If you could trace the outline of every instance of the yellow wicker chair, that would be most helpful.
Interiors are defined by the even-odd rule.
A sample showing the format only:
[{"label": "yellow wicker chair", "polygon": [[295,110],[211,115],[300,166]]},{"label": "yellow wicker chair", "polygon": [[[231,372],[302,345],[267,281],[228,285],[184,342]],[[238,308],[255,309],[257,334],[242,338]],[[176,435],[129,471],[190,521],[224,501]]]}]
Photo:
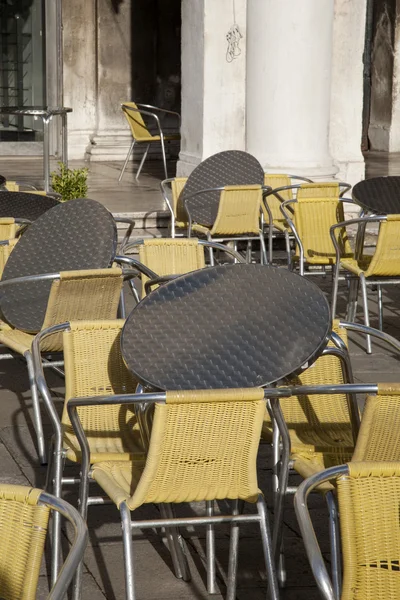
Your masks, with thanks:
[{"label": "yellow wicker chair", "polygon": [[163,196],[171,216],[171,237],[175,239],[176,233],[176,228],[185,230],[188,226],[187,220],[187,216],[180,207],[179,202],[179,198],[188,178],[186,177],[177,177],[161,181],[160,185]]},{"label": "yellow wicker chair", "polygon": [[[70,320],[105,319],[116,318],[118,309],[123,281],[123,276],[120,268],[103,269],[62,272],[54,280],[52,284],[42,329]],[[11,327],[6,323],[0,320],[0,343],[12,350],[13,354],[7,356],[14,359],[14,352],[25,357],[27,365],[33,406],[35,430],[36,430],[39,458],[42,464],[46,464],[46,454],[39,399],[33,370],[31,348],[34,335]],[[47,340],[41,349],[46,353],[62,352],[62,341],[60,336],[55,335]],[[47,366],[52,367],[51,362],[46,362]]]},{"label": "yellow wicker chair", "polygon": [[[400,492],[400,462],[352,462],[347,465],[332,468],[303,482],[295,495],[295,508],[310,563],[322,598],[326,600],[400,600],[399,573],[400,539],[399,516]],[[343,562],[343,582],[341,590],[335,590],[330,580],[314,531],[307,506],[307,497],[314,487],[332,479],[337,483]]]},{"label": "yellow wicker chair", "polygon": [[[335,315],[336,311],[339,273],[339,269],[344,269],[350,278],[347,320],[354,321],[356,314],[358,290],[360,283],[362,293],[365,325],[369,327],[369,317],[367,291],[369,285],[377,286],[378,291],[379,321],[379,329],[383,329],[382,301],[381,287],[385,285],[398,285],[400,273],[400,247],[399,243],[400,231],[400,215],[385,215],[387,216],[368,217],[360,219],[354,219],[345,223],[340,223],[332,228],[332,240],[335,246],[337,265],[334,282],[332,300],[332,314]],[[374,222],[379,222],[379,232],[375,250],[372,256],[363,253],[363,248],[357,259],[349,255],[337,241],[336,232],[349,224],[361,226]],[[371,339],[367,335],[367,353],[371,353]]]},{"label": "yellow wicker chair", "polygon": [[[187,236],[191,237],[192,231],[206,236],[209,241],[215,240],[222,241],[234,240],[236,250],[238,240],[245,240],[250,241],[256,239],[260,240],[261,260],[265,265],[268,261],[266,253],[264,235],[261,221],[263,190],[261,186],[255,185],[239,185],[237,186],[226,186],[220,189],[220,195],[217,214],[212,227],[207,227],[200,223],[193,220],[188,205],[188,201],[192,202],[196,195],[201,203],[201,195],[206,192],[202,190],[185,198],[185,206],[188,211],[189,227]],[[250,260],[249,252],[246,260]],[[206,190],[210,192],[219,190]]]},{"label": "yellow wicker chair", "polygon": [[[327,468],[351,460],[359,426],[359,413],[355,396],[343,394],[311,394],[308,396],[281,398],[279,403],[290,437],[290,465],[297,473],[306,478]],[[288,385],[314,386],[323,385],[337,385],[353,382],[351,367],[346,350],[344,354],[326,354],[321,356],[307,369],[296,378],[290,381]],[[273,490],[275,497],[275,530],[279,532],[276,537],[280,539],[284,514],[284,498],[287,492],[287,476],[284,484],[278,485],[280,469],[288,470],[289,466],[282,463],[283,458],[280,453],[279,432],[267,411],[264,419],[262,439],[273,445]],[[339,321],[334,321],[333,330],[340,338],[347,347],[347,331],[339,325]],[[283,584],[286,578],[284,563],[282,540],[275,541],[281,548],[279,578]],[[329,508],[332,504],[332,487],[328,484],[320,487],[319,491],[325,495]],[[327,346],[334,351],[335,345],[331,340]]]},{"label": "yellow wicker chair", "polygon": [[[323,183],[303,184],[298,186],[296,200],[285,200],[281,205],[281,211],[288,224],[296,242],[296,247],[292,262],[298,265],[300,274],[322,272],[309,269],[311,267],[321,267],[324,274],[327,267],[335,264],[336,254],[330,235],[330,227],[344,221],[343,202],[354,203],[350,200],[341,197],[341,190],[344,185],[347,190],[349,185],[335,182]],[[353,257],[353,253],[346,235],[345,231],[342,227],[337,232],[345,256]],[[280,194],[279,188],[275,193]],[[306,266],[309,271],[304,271]],[[268,193],[265,200],[268,201]]]},{"label": "yellow wicker chair", "polygon": [[[271,553],[266,506],[257,484],[256,460],[265,407],[263,389],[181,391],[149,396],[148,402],[156,400],[150,444],[145,464],[120,461],[97,463],[91,471],[92,476],[120,510],[123,527],[126,575],[127,597],[133,597],[134,589],[132,528],[183,526],[193,524],[217,524],[222,518],[213,516],[213,501],[219,499],[243,500],[252,503],[257,503],[257,514],[252,514],[250,520],[260,524],[271,598],[277,598],[277,588]],[[203,502],[207,502],[207,516],[191,518],[144,520],[132,521],[130,512],[147,503]],[[233,599],[235,595],[237,560],[238,526],[241,521],[248,520],[250,515],[239,515],[235,501],[234,513],[222,521],[232,523],[228,581],[228,598]],[[84,453],[85,439],[77,417],[76,407],[98,401],[77,399],[69,402],[69,414]],[[146,402],[146,395],[126,396],[125,402]],[[87,490],[81,489],[81,507],[87,506]],[[102,404],[113,400],[105,398]]]},{"label": "yellow wicker chair", "polygon": [[[65,458],[75,463],[81,460],[79,445],[71,427],[67,412],[67,403],[73,397],[88,397],[131,393],[135,391],[137,384],[126,367],[121,355],[120,346],[120,337],[124,319],[112,320],[77,321],[42,330],[36,337],[32,346],[32,352],[38,388],[46,406],[54,431],[50,452],[47,480],[52,483],[52,491],[57,497],[61,497],[63,465]],[[80,410],[80,416],[89,443],[91,463],[108,460],[130,460],[143,455],[143,447],[133,407],[127,406],[110,405],[103,407],[85,407]],[[62,338],[62,346],[64,350],[65,389],[65,398],[61,421],[53,402],[51,393],[45,382],[41,353],[45,347],[52,346],[55,335]],[[53,538],[53,578],[57,572],[59,552],[60,532],[56,523]]]},{"label": "yellow wicker chair", "polygon": [[[174,115],[178,117],[180,127],[180,115],[175,112],[148,105],[131,102],[124,102],[121,106],[130,127],[133,139],[118,180],[120,182],[122,178],[135,144],[144,143],[147,145],[135,177],[137,181],[146,158],[151,143],[160,143],[161,147],[165,176],[168,179],[165,148],[165,141],[180,140],[180,133],[165,135],[161,127],[159,117],[159,113],[165,113]],[[158,131],[157,135],[151,134],[143,119],[143,115],[150,117],[156,126]]]},{"label": "yellow wicker chair", "polygon": [[36,600],[39,575],[44,553],[44,549],[50,513],[62,514],[73,524],[74,534],[74,539],[60,576],[53,587],[48,598],[54,600],[62,600],[78,565],[82,558],[87,542],[87,531],[85,523],[75,509],[65,502],[55,498],[39,489],[32,488],[18,485],[0,484],[0,534],[1,538],[0,555],[0,597],[5,600]]}]

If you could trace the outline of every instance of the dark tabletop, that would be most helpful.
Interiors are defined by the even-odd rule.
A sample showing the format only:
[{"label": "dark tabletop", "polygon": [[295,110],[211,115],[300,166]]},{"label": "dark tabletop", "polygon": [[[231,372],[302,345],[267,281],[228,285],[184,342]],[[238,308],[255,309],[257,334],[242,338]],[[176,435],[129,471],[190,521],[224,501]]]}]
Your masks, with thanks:
[{"label": "dark tabletop", "polygon": [[0,175],[0,186],[4,185],[6,181],[6,178],[4,176]]},{"label": "dark tabletop", "polygon": [[59,204],[59,202],[52,197],[39,194],[34,194],[26,192],[20,192],[0,191],[0,218],[8,217],[17,219],[20,218],[31,221],[35,220],[48,210]]},{"label": "dark tabletop", "polygon": [[[111,265],[115,255],[117,243],[117,232],[114,219],[104,206],[95,200],[85,199],[76,199],[65,203],[61,203],[49,210],[32,223],[16,245],[7,262],[3,272],[2,281],[28,275],[52,273],[75,270],[107,268]],[[40,330],[44,319],[51,284],[50,280],[32,283],[21,283],[4,287],[0,295],[0,305],[3,316],[12,326],[25,331],[34,333]]]},{"label": "dark tabletop", "polygon": [[0,114],[10,114],[28,116],[42,116],[59,115],[67,113],[72,112],[72,108],[64,107],[58,107],[36,106],[16,106],[12,107],[10,106],[8,107],[0,107]]},{"label": "dark tabletop", "polygon": [[361,206],[364,210],[378,214],[400,214],[400,176],[390,176],[386,177],[378,177],[364,180],[356,184],[353,189],[352,195],[355,202]]},{"label": "dark tabletop", "polygon": [[128,367],[142,384],[161,390],[251,387],[271,384],[298,371],[307,362],[315,358],[325,346],[331,329],[331,318],[328,303],[320,289],[307,279],[287,270],[263,265],[236,264],[207,268],[187,274],[161,286],[146,297],[133,309],[124,327],[122,335],[122,352]]},{"label": "dark tabletop", "polygon": [[[189,176],[179,199],[177,210],[177,219],[183,221],[187,220],[186,212],[183,207],[185,198],[196,192],[207,189],[222,187],[229,185],[263,185],[264,179],[264,171],[257,159],[247,152],[232,150],[221,152],[209,157],[198,165]],[[209,192],[197,196],[187,202],[186,205],[194,222],[207,226],[212,226],[217,214],[220,196],[220,192]]]}]

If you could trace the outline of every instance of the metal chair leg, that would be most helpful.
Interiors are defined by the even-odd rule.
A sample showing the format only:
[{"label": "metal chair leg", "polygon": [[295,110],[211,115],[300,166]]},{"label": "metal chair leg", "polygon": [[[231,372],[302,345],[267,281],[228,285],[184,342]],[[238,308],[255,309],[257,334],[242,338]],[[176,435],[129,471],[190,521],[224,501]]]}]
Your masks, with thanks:
[{"label": "metal chair leg", "polygon": [[252,256],[252,241],[250,240],[247,241],[246,256],[246,263],[251,264]]},{"label": "metal chair leg", "polygon": [[279,593],[273,557],[269,522],[266,504],[264,499],[261,495],[258,497],[257,506],[258,512],[260,516],[260,526],[263,548],[265,562],[268,581],[268,595],[271,600],[279,600]]},{"label": "metal chair leg", "polygon": [[341,563],[340,538],[338,511],[334,495],[332,491],[326,493],[326,499],[329,512],[329,526],[330,534],[331,556],[332,582],[336,598],[340,598],[341,594]]},{"label": "metal chair leg", "polygon": [[268,259],[266,249],[264,236],[262,231],[261,230],[259,235],[260,241],[261,260],[261,264],[263,264],[267,265],[268,263]]},{"label": "metal chair leg", "polygon": [[285,235],[286,253],[287,251],[288,266],[289,270],[291,270],[292,264],[291,253],[290,242],[289,233],[286,229],[284,235]]},{"label": "metal chair leg", "polygon": [[[367,327],[370,325],[369,320],[368,301],[367,292],[367,288],[364,274],[362,272],[359,277],[361,285],[362,295],[363,299],[364,317],[364,322]],[[367,349],[367,354],[371,354],[372,350],[371,343],[371,338],[368,334],[366,337]]]},{"label": "metal chair leg", "polygon": [[331,306],[332,318],[334,319],[336,315],[337,301],[339,273],[340,265],[338,264],[333,267],[334,277],[333,276],[332,297]]},{"label": "metal chair leg", "polygon": [[[61,515],[57,512],[55,512],[52,517],[52,550],[51,573],[51,583],[54,584],[57,578],[61,563]],[[50,477],[52,481],[52,492],[56,497],[61,498],[62,490],[62,478],[64,458],[60,445],[55,441],[53,445],[53,457],[52,461],[53,467],[50,473]]]},{"label": "metal chair leg", "polygon": [[130,511],[125,502],[121,503],[120,508],[122,531],[124,554],[125,575],[126,593],[126,600],[135,600],[134,577],[133,551],[132,534]]},{"label": "metal chair leg", "polygon": [[[169,550],[170,551],[176,577],[187,582],[191,580],[190,570],[184,547],[184,542],[177,527],[169,527],[165,529],[165,534]],[[163,518],[168,519],[174,518],[173,510],[171,505],[166,504],[164,505],[160,505],[160,512]]]},{"label": "metal chair leg", "polygon": [[[217,594],[218,592],[216,584],[215,547],[215,530],[213,524],[208,524],[206,527],[206,543],[207,565],[207,590],[209,594]],[[206,511],[207,517],[214,515],[213,501],[206,501]]]},{"label": "metal chair leg", "polygon": [[381,285],[377,285],[378,305],[378,310],[379,326],[379,330],[383,332],[383,310],[382,293],[382,289]]},{"label": "metal chair leg", "polygon": [[[228,565],[227,586],[227,591],[226,600],[236,600],[237,569],[238,563],[239,539],[240,532],[238,523],[231,523],[230,536],[229,559]],[[233,515],[238,515],[239,511],[238,500],[234,500],[232,512]]]},{"label": "metal chair leg", "polygon": [[133,140],[128,151],[124,164],[121,171],[118,180],[118,184],[121,181],[125,170],[131,155],[135,144],[135,140]]},{"label": "metal chair leg", "polygon": [[150,144],[148,144],[140,162],[137,173],[136,172],[135,180],[138,181],[139,177],[140,174],[149,150]]},{"label": "metal chair leg", "polygon": [[24,355],[27,365],[29,379],[29,383],[31,392],[34,418],[34,423],[37,439],[38,454],[40,462],[43,466],[47,463],[43,427],[40,408],[38,389],[37,388],[34,371],[32,357],[30,351],[26,351]]},{"label": "metal chair leg", "polygon": [[[272,483],[272,489],[274,501],[274,507],[277,508],[279,501],[279,469],[281,457],[280,446],[280,434],[279,429],[274,419],[272,419],[273,427],[273,439],[272,443],[273,459],[272,472],[273,470]],[[279,555],[277,566],[277,576],[280,587],[284,587],[286,583],[286,575],[284,551],[283,536],[281,536]]]},{"label": "metal chair leg", "polygon": [[356,314],[358,301],[358,297],[359,279],[352,278],[349,283],[348,306],[347,311],[347,315],[346,319],[350,322],[354,322]]},{"label": "metal chair leg", "polygon": [[166,161],[165,144],[163,135],[161,133],[160,140],[162,152],[163,162],[165,177],[165,179],[168,179],[167,166]]}]

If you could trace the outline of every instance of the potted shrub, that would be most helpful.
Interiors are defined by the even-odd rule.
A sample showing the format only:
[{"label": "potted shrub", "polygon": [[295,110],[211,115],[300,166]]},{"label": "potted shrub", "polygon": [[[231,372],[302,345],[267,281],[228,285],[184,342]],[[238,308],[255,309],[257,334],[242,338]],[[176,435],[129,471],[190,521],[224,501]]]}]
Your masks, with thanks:
[{"label": "potted shrub", "polygon": [[51,172],[52,180],[52,189],[61,196],[60,200],[63,202],[76,198],[85,198],[87,195],[88,188],[87,184],[88,168],[72,169],[67,168],[62,162],[59,162],[59,173],[55,172]]}]

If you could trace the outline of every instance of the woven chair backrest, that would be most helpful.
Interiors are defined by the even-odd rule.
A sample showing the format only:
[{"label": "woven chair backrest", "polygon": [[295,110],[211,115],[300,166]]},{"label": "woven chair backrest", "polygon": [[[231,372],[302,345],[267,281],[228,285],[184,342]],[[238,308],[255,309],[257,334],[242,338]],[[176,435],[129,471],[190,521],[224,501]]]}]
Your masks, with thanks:
[{"label": "woven chair backrest", "polygon": [[[121,354],[120,343],[121,331],[125,321],[121,319],[98,321],[81,321],[71,322],[69,330],[63,332],[63,340],[66,390],[65,395],[66,400],[62,417],[62,422],[65,428],[72,430],[66,407],[68,400],[75,397],[87,397],[130,393],[134,393],[137,383],[126,367]],[[114,432],[108,432],[104,425],[111,423],[117,424],[126,417],[128,406],[109,405],[96,407],[79,407],[79,415],[87,431],[94,432],[104,432],[110,437]],[[111,413],[118,414],[117,418],[109,418]]]},{"label": "woven chair backrest", "polygon": [[168,392],[166,404],[156,404],[150,445],[144,471],[134,494],[127,502],[131,510],[144,503],[187,502],[229,498],[256,501],[258,492],[256,461],[265,406],[263,389],[258,388],[247,389]]},{"label": "woven chair backrest", "polygon": [[[265,173],[264,178],[264,185],[275,189],[281,187],[291,186],[292,182],[289,176],[284,174],[275,174]],[[273,195],[267,197],[268,205],[271,211],[273,219],[273,222],[280,223],[285,220],[280,209],[281,200]],[[283,190],[279,192],[279,196],[284,200],[289,200],[293,199],[293,192],[291,188],[287,190]],[[269,224],[269,216],[263,204],[263,210],[265,222]]]},{"label": "woven chair backrest", "polygon": [[187,216],[186,212],[183,208],[179,202],[180,197],[188,178],[186,177],[176,177],[171,181],[172,201],[172,205],[173,211],[175,216],[178,221],[187,222]]},{"label": "woven chair backrest", "polygon": [[400,276],[400,215],[387,215],[387,220],[380,223],[379,233],[375,251],[368,269],[365,274],[367,277],[372,276]]},{"label": "woven chair backrest", "polygon": [[50,510],[47,506],[37,505],[41,490],[16,485],[0,484],[0,534],[1,538],[0,551],[0,597],[5,600],[34,600],[36,597],[38,581],[43,554]]},{"label": "woven chair backrest", "polygon": [[253,234],[259,234],[260,230],[260,222],[262,199],[262,188],[258,185],[248,185],[246,186],[226,186],[221,192],[217,215],[211,231],[211,235],[232,235],[252,233]]},{"label": "woven chair backrest", "polygon": [[[16,246],[5,266],[2,281],[30,275],[82,270],[103,269],[110,267],[114,259],[117,245],[117,232],[114,219],[107,209],[99,202],[88,199],[76,199],[58,205],[49,210],[30,225]],[[22,283],[5,287],[1,297],[1,310],[6,321],[13,327],[32,333],[39,332],[44,322],[52,281],[47,281],[28,283]]]},{"label": "woven chair backrest", "polygon": [[[293,221],[302,243],[306,262],[317,264],[335,264],[336,254],[330,235],[330,227],[335,224],[344,221],[344,214],[343,205],[339,198],[340,189],[338,183],[329,183],[325,184],[302,184],[298,190],[296,203],[292,205],[294,212]],[[336,234],[342,251],[341,256],[352,256],[352,251],[345,230],[341,231],[338,229]],[[299,251],[297,246],[296,251],[297,256]]]},{"label": "woven chair backrest", "polygon": [[[93,270],[61,272],[59,280],[54,281],[51,288],[43,325],[43,329],[61,323],[76,320],[82,321],[93,320],[107,320],[116,318],[118,309],[123,282],[122,272],[120,268],[110,268]],[[44,351],[62,351],[62,333],[51,335],[43,340],[40,348]]]},{"label": "woven chair backrest", "polygon": [[124,102],[122,109],[130,127],[133,138],[137,141],[146,140],[153,137],[149,131],[145,124],[142,116],[134,102]]},{"label": "woven chair backrest", "polygon": [[[178,274],[184,274],[205,267],[204,248],[199,243],[197,238],[183,239],[158,239],[145,240],[143,244],[139,246],[139,260],[145,265],[160,276]],[[142,274],[142,298],[145,294],[145,284],[148,278]]]},{"label": "woven chair backrest", "polygon": [[4,217],[0,219],[0,240],[9,240],[15,237],[17,229],[17,225],[14,218],[8,218]]},{"label": "woven chair backrest", "polygon": [[[346,394],[316,394],[312,395],[284,398],[280,400],[281,408],[292,438],[292,451],[298,453],[305,452],[307,445],[311,453],[315,447],[320,451],[329,450],[332,459],[343,456],[348,461],[351,456],[351,451],[354,445],[348,401]],[[325,355],[319,357],[311,366],[290,382],[294,385],[314,386],[321,385],[337,385],[349,383],[345,375],[342,363],[339,357],[332,355]],[[338,326],[338,321],[334,321],[333,329],[347,345],[347,330]],[[266,422],[271,427],[271,422],[267,412],[266,417]],[[336,459],[333,464],[341,464]],[[328,347],[334,344],[330,341]]]},{"label": "woven chair backrest", "polygon": [[352,462],[348,464],[349,475],[339,477],[337,483],[339,504],[343,562],[343,583],[341,600],[400,600],[399,575],[400,539],[399,508],[400,488],[400,462]]}]

